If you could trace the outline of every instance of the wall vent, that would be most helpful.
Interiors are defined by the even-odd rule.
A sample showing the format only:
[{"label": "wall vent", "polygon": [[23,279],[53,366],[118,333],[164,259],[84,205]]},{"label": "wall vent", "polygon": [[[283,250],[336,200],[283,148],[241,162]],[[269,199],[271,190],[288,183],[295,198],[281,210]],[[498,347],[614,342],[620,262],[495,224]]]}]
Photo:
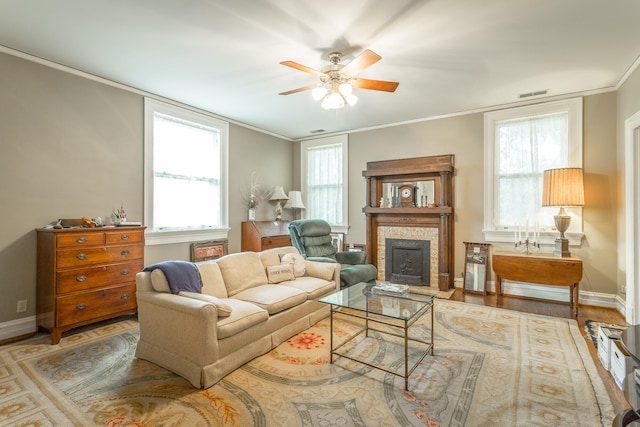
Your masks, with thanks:
[{"label": "wall vent", "polygon": [[528,93],[524,93],[517,96],[521,99],[535,96],[546,95],[548,91],[548,90],[540,90],[538,91],[530,92]]}]

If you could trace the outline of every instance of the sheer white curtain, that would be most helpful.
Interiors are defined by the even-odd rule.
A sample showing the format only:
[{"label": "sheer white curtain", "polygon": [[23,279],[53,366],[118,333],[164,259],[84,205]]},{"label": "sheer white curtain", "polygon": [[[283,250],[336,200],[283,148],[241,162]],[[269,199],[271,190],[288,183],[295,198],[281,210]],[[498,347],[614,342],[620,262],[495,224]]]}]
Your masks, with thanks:
[{"label": "sheer white curtain", "polygon": [[307,202],[306,215],[310,218],[324,219],[331,224],[343,224],[343,218],[343,144],[329,144],[309,148],[307,154]]},{"label": "sheer white curtain", "polygon": [[552,227],[557,208],[541,208],[542,181],[543,171],[547,169],[567,167],[569,163],[568,120],[568,112],[556,113],[495,122],[496,145],[495,150],[494,226],[500,228],[524,225],[528,218],[531,227],[538,223],[540,227]]}]

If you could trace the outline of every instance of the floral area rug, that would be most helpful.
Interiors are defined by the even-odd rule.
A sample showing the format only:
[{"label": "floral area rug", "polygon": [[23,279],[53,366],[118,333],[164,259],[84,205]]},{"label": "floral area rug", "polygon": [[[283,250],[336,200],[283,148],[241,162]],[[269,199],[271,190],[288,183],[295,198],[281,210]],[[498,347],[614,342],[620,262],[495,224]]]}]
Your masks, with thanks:
[{"label": "floral area rug", "polygon": [[[343,358],[329,364],[329,319],[325,319],[233,372],[210,389],[194,389],[182,378],[149,362],[134,357],[138,333],[136,320],[129,319],[65,336],[58,345],[50,346],[50,335],[45,335],[0,348],[0,425],[77,426],[300,426],[316,427],[333,426],[610,426],[614,416],[611,403],[575,321],[534,315],[438,299],[435,303],[435,354],[424,359],[410,377],[409,390],[404,390],[404,379]],[[375,365],[401,371],[404,361],[395,339],[378,340],[379,332],[353,345],[348,350]],[[342,316],[334,323],[336,340],[343,340],[361,326]],[[426,315],[413,326],[415,337],[429,338],[431,316]],[[419,348],[410,347],[412,358]]]}]

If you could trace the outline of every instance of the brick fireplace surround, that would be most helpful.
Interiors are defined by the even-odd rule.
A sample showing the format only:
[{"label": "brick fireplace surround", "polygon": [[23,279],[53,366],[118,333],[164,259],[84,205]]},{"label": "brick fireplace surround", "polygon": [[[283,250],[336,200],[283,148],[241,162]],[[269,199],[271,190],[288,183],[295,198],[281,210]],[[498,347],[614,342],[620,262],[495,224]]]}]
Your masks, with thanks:
[{"label": "brick fireplace surround", "polygon": [[[445,291],[453,287],[454,234],[453,225],[453,187],[454,155],[444,155],[367,163],[367,170],[362,172],[367,181],[367,203],[363,211],[366,216],[368,259],[375,263],[379,273],[378,280],[385,280],[385,238],[393,238],[430,241],[430,286],[437,286],[439,290]],[[406,206],[392,207],[378,207],[378,202],[383,194],[383,186],[390,183],[398,184],[433,181],[437,206],[427,207]]]}]

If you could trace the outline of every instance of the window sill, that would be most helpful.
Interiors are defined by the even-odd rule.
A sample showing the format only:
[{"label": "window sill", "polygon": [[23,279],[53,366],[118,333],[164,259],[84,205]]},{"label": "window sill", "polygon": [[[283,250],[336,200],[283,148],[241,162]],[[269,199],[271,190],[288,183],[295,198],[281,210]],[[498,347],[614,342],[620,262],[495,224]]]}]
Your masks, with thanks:
[{"label": "window sill", "polygon": [[[493,242],[497,243],[502,242],[515,243],[514,231],[500,230],[483,230],[484,238],[486,242]],[[559,232],[554,230],[552,231],[546,231],[540,232],[539,244],[544,246],[545,245],[553,246],[555,243],[555,239],[559,237]],[[565,235],[569,242],[569,246],[577,247],[581,246],[584,233],[580,232],[566,232]]]},{"label": "window sill", "polygon": [[145,244],[150,246],[155,245],[171,244],[180,243],[200,241],[222,239],[227,239],[228,237],[229,228],[222,228],[220,229],[197,230],[165,231],[147,231],[145,235]]}]

